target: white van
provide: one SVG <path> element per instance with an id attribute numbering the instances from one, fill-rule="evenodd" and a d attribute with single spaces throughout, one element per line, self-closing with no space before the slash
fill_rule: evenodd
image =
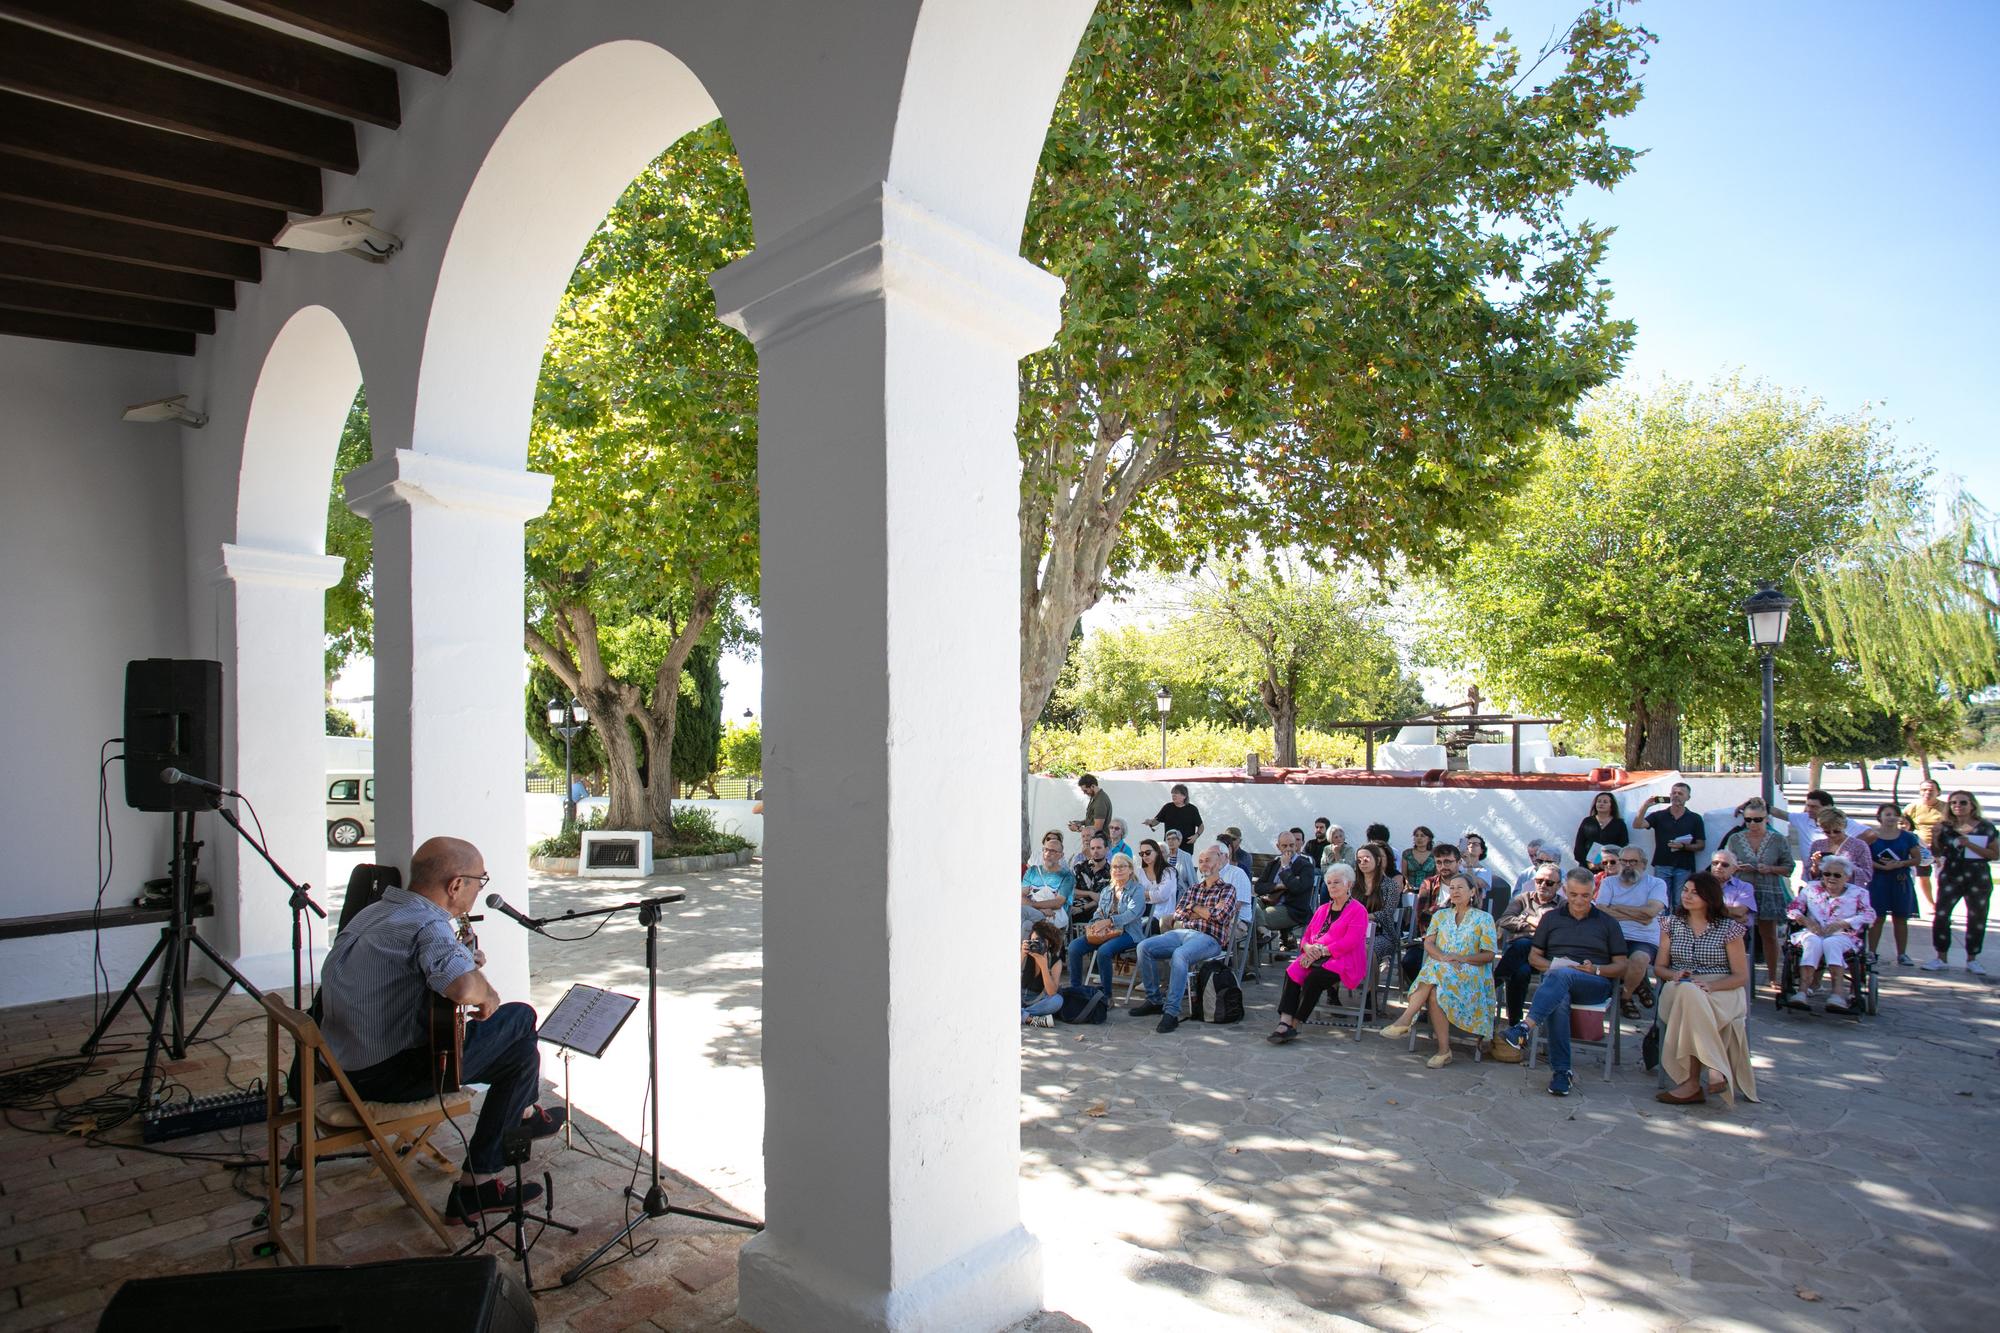
<path id="1" fill-rule="evenodd" d="M 371 772 L 352 771 L 327 773 L 326 784 L 327 837 L 329 845 L 343 848 L 374 840 L 376 829 L 375 800 L 375 779 Z"/>

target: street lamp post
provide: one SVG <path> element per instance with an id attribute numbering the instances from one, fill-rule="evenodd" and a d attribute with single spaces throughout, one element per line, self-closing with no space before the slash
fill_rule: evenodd
<path id="1" fill-rule="evenodd" d="M 1761 653 L 1762 719 L 1759 748 L 1763 799 L 1768 810 L 1774 808 L 1776 787 L 1775 774 L 1776 753 L 1774 711 L 1774 651 L 1784 643 L 1794 600 L 1781 593 L 1772 581 L 1760 581 L 1758 591 L 1740 605 L 1746 617 L 1750 641 Z"/>
<path id="2" fill-rule="evenodd" d="M 588 726 L 588 711 L 581 701 L 573 697 L 565 701 L 551 697 L 546 706 L 546 715 L 551 728 L 563 738 L 565 750 L 565 769 L 563 791 L 564 813 L 563 832 L 574 829 L 576 822 L 576 804 L 573 793 L 572 753 L 574 738 Z"/>
<path id="3" fill-rule="evenodd" d="M 1157 688 L 1155 699 L 1160 731 L 1161 754 L 1160 765 L 1163 770 L 1167 767 L 1167 739 L 1166 724 L 1172 705 L 1172 697 L 1170 691 L 1164 684 Z"/>

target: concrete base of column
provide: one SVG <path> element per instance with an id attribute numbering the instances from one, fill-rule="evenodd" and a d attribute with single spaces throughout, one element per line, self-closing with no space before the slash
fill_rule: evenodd
<path id="1" fill-rule="evenodd" d="M 953 1333 L 1003 1329 L 1042 1309 L 1043 1279 L 1039 1242 L 1023 1228 L 1015 1227 L 965 1255 L 913 1281 L 889 1290 L 872 1289 L 849 1273 L 813 1269 L 767 1232 L 751 1239 L 740 1252 L 738 1317 L 767 1333 L 913 1333 L 930 1330 Z"/>

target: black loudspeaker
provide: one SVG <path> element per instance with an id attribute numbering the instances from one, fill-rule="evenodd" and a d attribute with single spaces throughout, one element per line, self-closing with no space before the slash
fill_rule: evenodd
<path id="1" fill-rule="evenodd" d="M 205 660 L 145 659 L 128 662 L 124 697 L 125 787 L 127 804 L 136 810 L 158 812 L 212 809 L 220 803 L 217 794 L 188 784 L 169 785 L 161 780 L 161 769 L 171 767 L 215 783 L 221 780 L 222 742 L 221 664 Z"/>
<path id="2" fill-rule="evenodd" d="M 534 1333 L 539 1321 L 531 1299 L 517 1277 L 501 1268 L 497 1257 L 481 1255 L 340 1266 L 318 1266 L 230 1271 L 127 1281 L 116 1291 L 98 1323 L 98 1333 L 166 1333 L 175 1329 L 212 1333 Z"/>

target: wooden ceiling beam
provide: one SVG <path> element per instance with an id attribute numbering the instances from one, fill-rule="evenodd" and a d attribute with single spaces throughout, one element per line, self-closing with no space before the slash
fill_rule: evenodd
<path id="1" fill-rule="evenodd" d="M 0 149 L 52 163 L 86 169 L 128 180 L 171 187 L 224 199 L 307 214 L 319 214 L 323 197 L 319 171 L 313 167 L 83 111 L 30 97 L 0 91 Z"/>
<path id="2" fill-rule="evenodd" d="M 208 239 L 15 201 L 0 201 L 0 239 L 67 253 L 98 256 L 141 265 L 253 283 L 261 279 L 261 252 L 255 247 Z"/>
<path id="3" fill-rule="evenodd" d="M 0 12 L 51 29 L 332 114 L 392 129 L 400 125 L 399 89 L 395 69 L 184 0 L 0 0 Z"/>
<path id="4" fill-rule="evenodd" d="M 0 277 L 0 309 L 32 311 L 201 334 L 213 334 L 215 322 L 214 311 L 206 307 L 143 300 Z"/>
<path id="5" fill-rule="evenodd" d="M 450 22 L 445 12 L 419 0 L 229 0 L 234 5 L 377 55 L 443 76 L 451 71 Z"/>
<path id="6" fill-rule="evenodd" d="M 83 214 L 142 224 L 189 235 L 258 246 L 269 245 L 287 220 L 283 210 L 256 207 L 8 154 L 0 154 L 0 199 L 12 199 Z"/>
<path id="7" fill-rule="evenodd" d="M 359 168 L 355 127 L 347 121 L 19 23 L 0 17 L 0 88 L 320 168 L 351 174 Z"/>
<path id="8" fill-rule="evenodd" d="M 0 242 L 0 277 L 123 296 L 223 309 L 235 309 L 235 285 L 227 280 Z"/>
<path id="9" fill-rule="evenodd" d="M 24 311 L 0 309 L 0 334 L 80 343 L 124 349 L 193 356 L 197 337 L 191 332 L 147 328 L 110 322 Z"/>

